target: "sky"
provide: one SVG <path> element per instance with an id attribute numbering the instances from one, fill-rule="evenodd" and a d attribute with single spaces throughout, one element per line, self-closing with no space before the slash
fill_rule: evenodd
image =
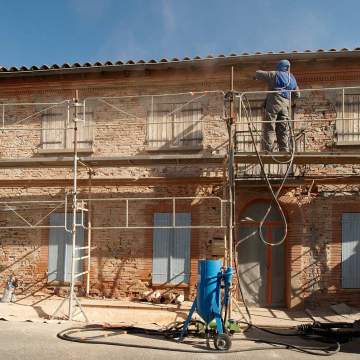
<path id="1" fill-rule="evenodd" d="M 172 58 L 200 56 L 261 51 L 268 51 L 343 48 L 354 48 L 360 45 L 360 0 L 354 0 L 155 0 L 20 0 L 14 1 L 0 0 L 0 65 L 5 67 L 84 62 Z"/>

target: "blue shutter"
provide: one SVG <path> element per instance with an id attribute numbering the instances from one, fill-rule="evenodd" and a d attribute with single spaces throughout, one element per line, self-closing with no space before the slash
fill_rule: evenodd
<path id="1" fill-rule="evenodd" d="M 190 245 L 191 229 L 179 229 L 167 228 L 165 229 L 154 229 L 153 234 L 153 257 L 152 278 L 153 284 L 163 284 L 168 282 L 172 284 L 188 283 L 189 279 L 190 265 Z M 172 226 L 173 217 L 173 213 L 154 213 L 154 226 Z M 176 213 L 176 226 L 191 226 L 191 213 Z"/>
<path id="2" fill-rule="evenodd" d="M 48 281 L 58 280 L 59 281 L 71 281 L 72 248 L 72 237 L 71 233 L 62 228 L 50 228 L 49 233 L 48 269 Z M 50 226 L 64 226 L 64 213 L 55 213 L 50 215 Z M 77 230 L 76 247 L 82 247 L 84 243 L 84 229 L 78 226 Z M 75 273 L 79 273 L 83 271 L 83 260 L 75 262 Z M 70 230 L 72 226 L 72 214 L 67 214 L 67 225 Z M 77 249 L 76 253 L 76 257 L 81 257 L 85 252 Z M 77 214 L 77 222 L 80 223 L 81 219 L 81 214 Z M 78 280 L 82 278 L 77 278 Z"/>
<path id="3" fill-rule="evenodd" d="M 65 276 L 64 281 L 71 281 L 72 252 L 72 234 L 62 229 L 58 230 L 63 231 L 64 235 L 65 255 Z M 76 247 L 84 247 L 84 229 L 78 226 L 77 228 Z M 83 259 L 75 262 L 75 274 L 79 273 L 84 271 Z M 69 213 L 67 216 L 67 220 L 68 228 L 71 229 L 73 222 L 73 213 Z M 75 257 L 79 257 L 84 256 L 84 250 L 76 250 Z M 77 223 L 80 224 L 81 222 L 81 214 L 77 213 Z M 80 281 L 83 277 L 79 277 L 75 280 Z"/>
<path id="4" fill-rule="evenodd" d="M 64 280 L 65 258 L 65 246 L 63 245 L 64 239 L 63 229 L 59 228 L 49 228 L 49 237 L 48 260 L 48 281 L 52 281 L 57 280 L 62 281 Z M 64 214 L 59 213 L 55 213 L 50 215 L 50 226 L 60 226 L 64 224 Z"/>
<path id="5" fill-rule="evenodd" d="M 360 288 L 360 213 L 344 213 L 342 216 L 342 288 Z"/>
<path id="6" fill-rule="evenodd" d="M 170 253 L 170 248 L 171 230 L 173 230 L 169 228 L 163 229 L 156 229 L 156 227 L 153 231 L 153 257 L 152 280 L 153 284 L 162 284 L 167 282 L 169 277 Z M 154 226 L 172 226 L 172 214 L 164 213 L 154 213 Z"/>
<path id="7" fill-rule="evenodd" d="M 170 261 L 170 284 L 189 283 L 190 261 L 190 250 L 191 228 L 183 228 L 177 229 L 173 229 L 174 233 L 172 244 L 172 249 Z M 176 213 L 176 226 L 191 226 L 191 213 Z"/>

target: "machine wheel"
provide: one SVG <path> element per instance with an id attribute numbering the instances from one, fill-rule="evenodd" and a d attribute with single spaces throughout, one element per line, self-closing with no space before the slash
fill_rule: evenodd
<path id="1" fill-rule="evenodd" d="M 230 336 L 224 333 L 220 334 L 218 334 L 214 339 L 214 345 L 217 350 L 222 351 L 226 351 L 230 349 L 232 344 Z"/>

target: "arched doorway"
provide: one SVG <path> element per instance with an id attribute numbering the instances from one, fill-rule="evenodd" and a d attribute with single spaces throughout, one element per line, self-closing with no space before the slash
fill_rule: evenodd
<path id="1" fill-rule="evenodd" d="M 269 306 L 280 307 L 285 305 L 285 243 L 279 246 L 270 246 L 261 241 L 258 230 L 259 223 L 265 214 L 270 203 L 266 201 L 256 201 L 247 206 L 240 216 L 239 227 L 240 240 L 252 234 L 249 238 L 239 244 L 237 249 L 239 266 L 238 265 L 239 274 L 242 284 L 245 298 L 249 304 L 261 306 Z M 278 242 L 282 237 L 284 233 L 284 225 L 278 209 L 273 205 L 269 215 L 264 223 L 262 232 L 267 242 L 274 243 Z"/>

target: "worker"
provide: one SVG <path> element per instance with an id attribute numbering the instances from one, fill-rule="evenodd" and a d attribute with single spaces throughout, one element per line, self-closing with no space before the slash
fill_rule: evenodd
<path id="1" fill-rule="evenodd" d="M 269 90 L 273 91 L 280 90 L 275 93 L 269 93 L 267 96 L 265 106 L 265 121 L 263 129 L 263 137 L 262 146 L 264 151 L 269 152 L 273 152 L 274 148 L 275 133 L 279 151 L 284 152 L 289 152 L 289 134 L 288 123 L 291 97 L 300 97 L 299 91 L 291 92 L 293 90 L 299 90 L 295 77 L 290 73 L 290 62 L 287 60 L 280 60 L 276 67 L 276 71 L 264 71 L 260 70 L 256 71 L 255 79 L 260 80 L 265 80 L 268 84 Z"/>

